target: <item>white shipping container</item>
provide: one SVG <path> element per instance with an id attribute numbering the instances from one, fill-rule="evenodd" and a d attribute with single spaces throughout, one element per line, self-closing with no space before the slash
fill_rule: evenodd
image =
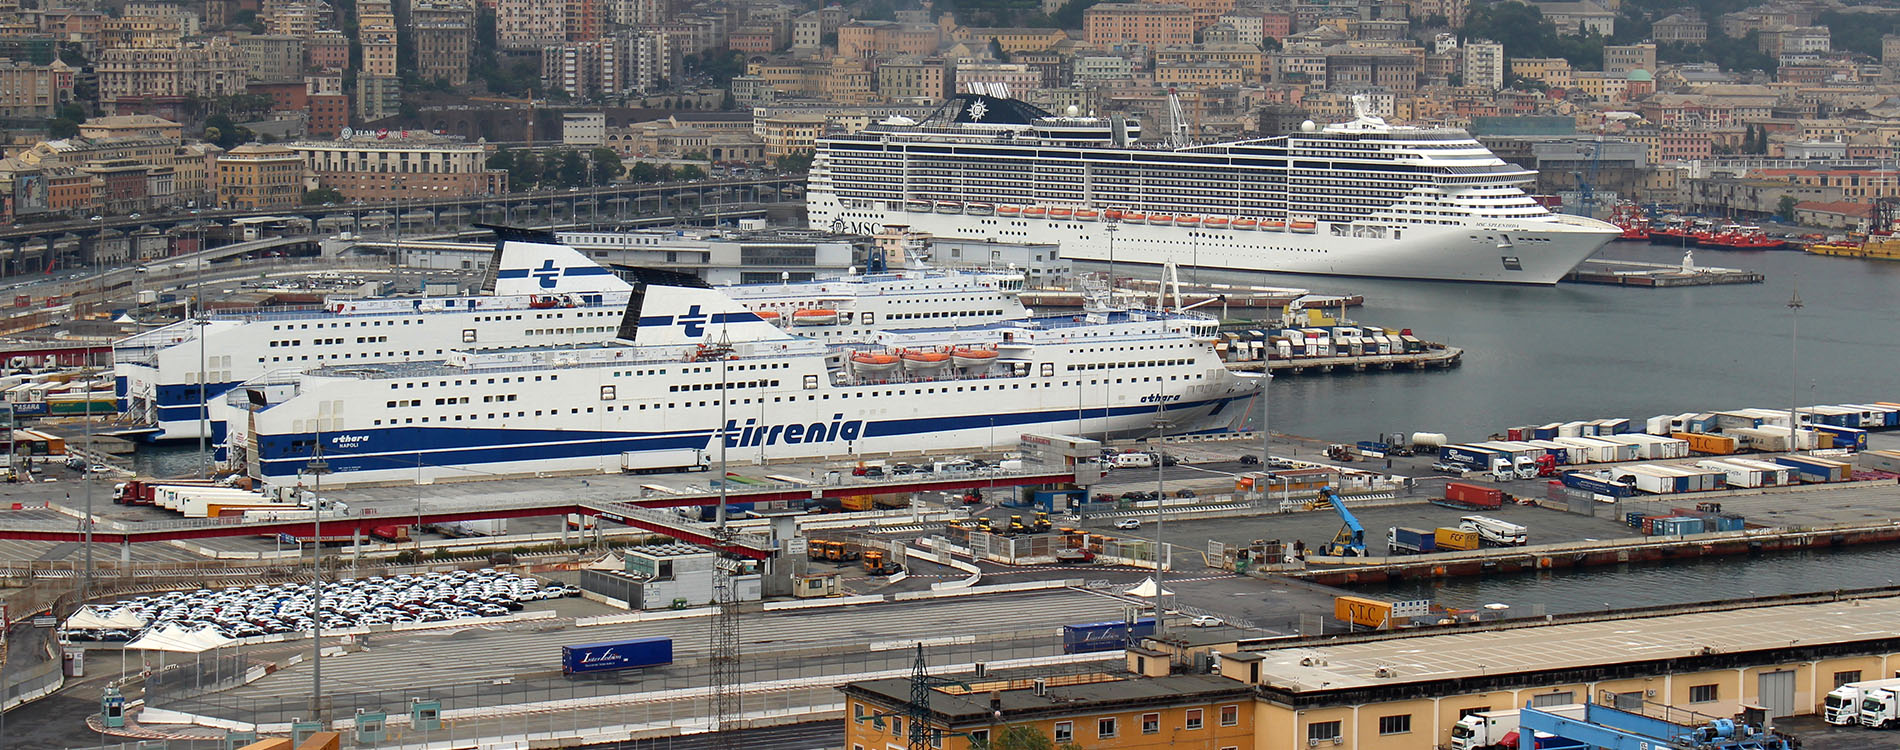
<path id="1" fill-rule="evenodd" d="M 1775 463 L 1756 459 L 1737 457 L 1731 457 L 1722 460 L 1728 463 L 1761 471 L 1763 486 L 1784 486 L 1792 483 L 1794 479 L 1794 472 L 1792 468 Z"/>
<path id="2" fill-rule="evenodd" d="M 1673 432 L 1672 415 L 1659 415 L 1646 420 L 1644 433 L 1652 435 L 1667 436 Z"/>
<path id="3" fill-rule="evenodd" d="M 1558 431 L 1559 437 L 1568 438 L 1577 438 L 1583 435 L 1582 429 L 1585 423 L 1580 421 L 1565 422 L 1559 426 Z"/>
<path id="4" fill-rule="evenodd" d="M 1653 494 L 1674 494 L 1681 491 L 1686 483 L 1674 474 L 1660 470 L 1654 466 L 1645 464 L 1620 467 L 1615 472 L 1618 478 L 1627 476 L 1633 479 L 1637 490 Z"/>
<path id="5" fill-rule="evenodd" d="M 1731 487 L 1752 488 L 1770 486 L 1767 472 L 1760 469 L 1726 461 L 1714 460 L 1705 460 L 1696 462 L 1697 467 L 1724 472 L 1727 484 Z"/>
<path id="6" fill-rule="evenodd" d="M 1565 458 L 1564 464 L 1575 464 L 1588 463 L 1584 459 L 1580 458 L 1576 449 L 1551 440 L 1531 440 L 1523 442 L 1528 445 L 1544 450 L 1547 455 L 1553 450 L 1560 450 L 1564 452 Z"/>
<path id="7" fill-rule="evenodd" d="M 1815 433 L 1811 430 L 1799 430 L 1795 433 L 1797 445 L 1791 448 L 1788 444 L 1789 432 L 1785 427 L 1773 427 L 1769 428 L 1745 428 L 1725 429 L 1722 433 L 1733 436 L 1752 449 L 1765 452 L 1787 452 L 1791 450 L 1812 450 L 1815 446 Z"/>

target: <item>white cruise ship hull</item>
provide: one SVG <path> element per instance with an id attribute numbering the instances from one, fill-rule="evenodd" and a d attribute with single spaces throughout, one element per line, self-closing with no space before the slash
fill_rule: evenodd
<path id="1" fill-rule="evenodd" d="M 1490 227 L 1416 225 L 1375 237 L 1350 225 L 1318 222 L 1311 232 L 1252 229 L 1207 229 L 1120 222 L 1013 219 L 890 210 L 846 210 L 826 196 L 813 194 L 808 209 L 812 226 L 848 230 L 869 225 L 904 225 L 932 235 L 994 241 L 1058 244 L 1064 259 L 1158 265 L 1173 261 L 1177 266 L 1303 274 L 1550 285 L 1555 283 L 1617 236 L 1616 228 L 1596 220 L 1559 216 L 1516 223 L 1501 221 Z"/>

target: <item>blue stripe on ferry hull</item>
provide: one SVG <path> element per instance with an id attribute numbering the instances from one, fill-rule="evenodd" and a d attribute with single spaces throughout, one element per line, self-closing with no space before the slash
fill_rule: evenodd
<path id="1" fill-rule="evenodd" d="M 603 457 L 619 453 L 686 448 L 711 449 L 714 432 L 710 429 L 650 434 L 567 430 L 521 430 L 403 427 L 345 431 L 325 435 L 324 458 L 333 473 L 414 468 L 420 459 L 428 466 L 478 467 L 484 464 L 545 460 Z M 1077 409 L 986 415 L 968 415 L 873 422 L 865 426 L 864 438 L 915 436 L 992 427 L 1071 422 L 1077 420 Z M 291 448 L 297 455 L 269 458 L 273 454 L 282 455 L 291 440 L 308 444 L 316 435 L 308 433 L 291 436 L 277 435 L 260 438 L 260 451 L 267 457 L 259 463 L 264 476 L 294 476 L 309 460 L 308 447 Z M 1152 404 L 1101 409 L 1081 409 L 1083 421 L 1155 413 Z M 1233 401 L 1252 398 L 1252 393 L 1193 402 L 1168 404 L 1167 411 L 1213 408 L 1216 413 Z"/>

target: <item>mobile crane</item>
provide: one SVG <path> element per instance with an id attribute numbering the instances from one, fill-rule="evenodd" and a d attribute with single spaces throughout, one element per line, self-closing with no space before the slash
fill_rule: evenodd
<path id="1" fill-rule="evenodd" d="M 1328 556 L 1345 557 L 1362 557 L 1368 554 L 1365 544 L 1365 534 L 1362 524 L 1345 506 L 1331 486 L 1323 486 L 1318 493 L 1317 504 L 1329 505 L 1342 520 L 1342 526 L 1332 542 L 1321 547 L 1321 554 Z"/>

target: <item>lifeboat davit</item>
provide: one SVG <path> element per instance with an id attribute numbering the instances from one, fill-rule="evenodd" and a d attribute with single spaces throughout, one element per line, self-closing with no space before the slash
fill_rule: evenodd
<path id="1" fill-rule="evenodd" d="M 1203 221 L 1203 226 L 1213 229 L 1223 229 L 1228 227 L 1229 223 L 1229 219 L 1222 217 L 1209 217 Z"/>
<path id="2" fill-rule="evenodd" d="M 1098 212 L 1093 209 L 1088 209 L 1078 209 L 1074 211 L 1074 218 L 1078 220 L 1087 221 L 1095 221 L 1098 216 Z"/>
<path id="3" fill-rule="evenodd" d="M 1075 213 L 1071 208 L 1053 207 L 1048 210 L 1048 216 L 1052 219 L 1068 219 Z"/>
<path id="4" fill-rule="evenodd" d="M 1021 216 L 1025 218 L 1043 218 L 1048 212 L 1044 207 L 1036 206 L 1021 209 Z"/>
<path id="5" fill-rule="evenodd" d="M 1237 230 L 1251 230 L 1256 228 L 1260 224 L 1257 220 L 1250 218 L 1239 218 L 1232 221 L 1232 227 Z"/>
<path id="6" fill-rule="evenodd" d="M 824 326 L 837 324 L 839 320 L 839 312 L 834 309 L 805 309 L 792 312 L 792 324 L 796 326 Z"/>
<path id="7" fill-rule="evenodd" d="M 891 371 L 897 367 L 899 363 L 898 357 L 892 354 L 875 352 L 855 352 L 850 357 L 850 361 L 855 369 L 864 372 L 878 373 Z"/>
<path id="8" fill-rule="evenodd" d="M 965 348 L 960 347 L 953 350 L 951 356 L 953 363 L 959 368 L 973 368 L 985 366 L 995 361 L 997 356 L 997 351 L 987 349 Z"/>
<path id="9" fill-rule="evenodd" d="M 997 207 L 995 211 L 997 215 L 1009 217 L 1017 216 L 1021 212 L 1021 208 L 1017 206 L 1007 205 Z"/>
<path id="10" fill-rule="evenodd" d="M 902 363 L 907 370 L 926 370 L 942 368 L 950 363 L 951 355 L 943 352 L 931 351 L 906 351 L 901 356 Z"/>

